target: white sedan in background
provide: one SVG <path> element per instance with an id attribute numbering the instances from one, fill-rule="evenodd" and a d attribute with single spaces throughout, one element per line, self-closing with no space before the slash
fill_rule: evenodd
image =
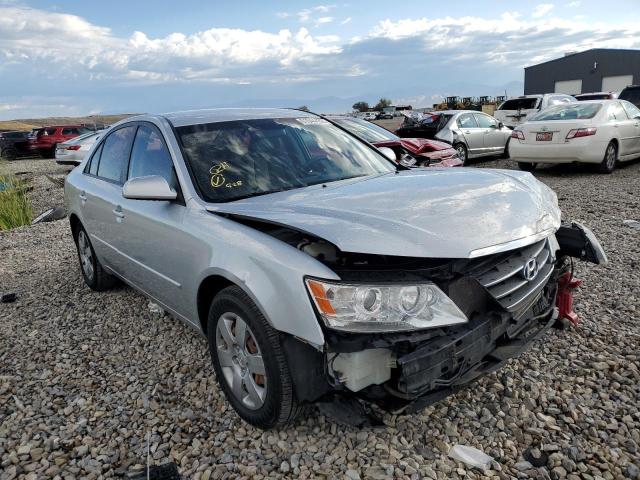
<path id="1" fill-rule="evenodd" d="M 540 162 L 553 164 L 579 162 L 598 164 L 599 172 L 608 173 L 614 171 L 617 161 L 626 161 L 640 157 L 640 110 L 629 102 L 622 100 L 598 100 L 554 106 L 537 114 L 512 131 L 510 146 L 510 157 L 517 162 L 520 169 L 532 172 Z"/>
<path id="2" fill-rule="evenodd" d="M 63 165 L 70 165 L 75 166 L 80 164 L 86 154 L 94 144 L 105 132 L 105 129 L 97 132 L 90 132 L 59 144 L 56 149 L 55 154 L 56 163 Z"/>

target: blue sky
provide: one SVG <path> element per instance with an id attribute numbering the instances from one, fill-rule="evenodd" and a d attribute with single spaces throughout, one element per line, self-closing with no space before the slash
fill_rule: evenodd
<path id="1" fill-rule="evenodd" d="M 101 2 L 0 0 L 0 119 L 124 112 L 154 112 L 215 106 L 297 106 L 305 103 L 318 112 L 346 111 L 356 99 L 373 102 L 382 95 L 396 102 L 427 106 L 447 95 L 521 95 L 524 66 L 560 56 L 565 52 L 597 47 L 640 48 L 640 6 L 637 0 L 610 0 L 604 9 L 601 1 L 582 0 L 502 2 L 452 1 L 284 2 L 244 1 L 119 1 Z"/>

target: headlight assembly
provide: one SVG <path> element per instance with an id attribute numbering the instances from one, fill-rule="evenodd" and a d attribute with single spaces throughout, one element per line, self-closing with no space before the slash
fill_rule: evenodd
<path id="1" fill-rule="evenodd" d="M 339 330 L 355 332 L 383 332 L 412 330 L 446 326 L 467 322 L 467 316 L 433 283 L 399 284 L 364 284 L 346 283 L 313 279 L 306 279 L 306 284 L 315 305 L 323 320 L 328 327 Z"/>

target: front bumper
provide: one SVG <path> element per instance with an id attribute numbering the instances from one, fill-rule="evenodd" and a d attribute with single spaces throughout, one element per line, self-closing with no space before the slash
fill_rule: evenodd
<path id="1" fill-rule="evenodd" d="M 578 223 L 562 224 L 556 235 L 557 245 L 549 239 L 542 241 L 547 245 L 555 245 L 551 271 L 539 290 L 532 291 L 522 308 L 510 309 L 495 292 L 480 283 L 484 275 L 478 275 L 478 262 L 486 266 L 488 260 L 480 258 L 459 266 L 461 275 L 442 286 L 446 293 L 467 315 L 469 322 L 462 325 L 411 332 L 380 334 L 351 334 L 325 330 L 325 352 L 314 351 L 291 338 L 284 345 L 291 365 L 304 365 L 304 368 L 291 368 L 298 398 L 304 401 L 319 401 L 325 405 L 332 404 L 334 412 L 360 405 L 375 404 L 385 410 L 393 412 L 408 412 L 417 411 L 448 396 L 481 376 L 500 368 L 508 359 L 518 356 L 557 322 L 561 321 L 558 301 L 559 287 L 562 278 L 571 277 L 569 257 L 603 265 L 607 260 L 604 251 L 592 232 Z M 500 253 L 498 259 L 511 262 L 515 255 L 545 257 L 545 252 L 533 244 L 513 253 Z M 502 263 L 491 262 L 499 269 Z M 343 402 L 336 408 L 336 402 Z M 361 353 L 366 354 L 356 360 Z"/>

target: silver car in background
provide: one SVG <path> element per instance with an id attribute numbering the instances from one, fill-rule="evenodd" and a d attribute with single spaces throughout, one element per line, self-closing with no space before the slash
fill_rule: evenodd
<path id="1" fill-rule="evenodd" d="M 364 416 L 363 403 L 373 403 L 392 412 L 412 412 L 445 397 L 484 373 L 493 371 L 549 329 L 563 312 L 555 304 L 572 275 L 570 256 L 602 264 L 607 258 L 592 233 L 580 224 L 561 224 L 556 194 L 527 172 L 480 169 L 406 169 L 390 161 L 374 147 L 323 118 L 295 110 L 265 109 L 221 109 L 132 117 L 112 127 L 65 180 L 65 200 L 84 280 L 93 290 L 106 290 L 119 278 L 159 303 L 163 308 L 207 337 L 216 377 L 229 402 L 244 420 L 263 429 L 281 426 L 293 420 L 306 402 L 328 406 L 354 420 Z"/>
<path id="2" fill-rule="evenodd" d="M 79 165 L 87 153 L 106 131 L 105 129 L 97 132 L 89 132 L 57 145 L 55 152 L 56 163 L 63 165 L 70 165 L 74 166 Z"/>

